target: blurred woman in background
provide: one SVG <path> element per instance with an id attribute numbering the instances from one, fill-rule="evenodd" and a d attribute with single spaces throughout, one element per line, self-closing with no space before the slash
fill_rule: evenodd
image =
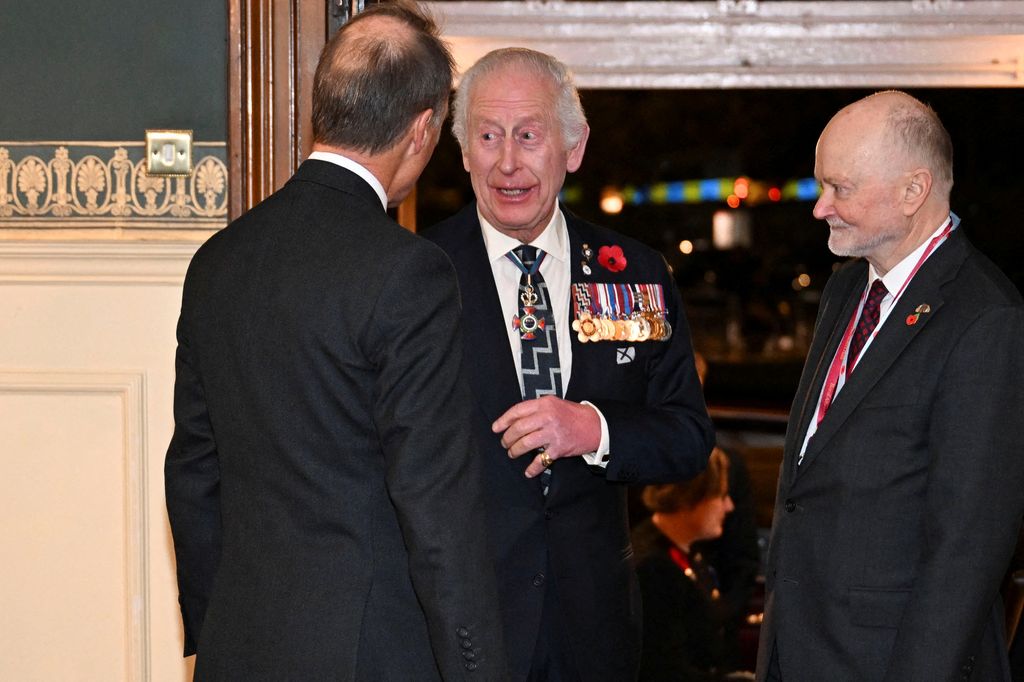
<path id="1" fill-rule="evenodd" d="M 728 488 L 728 458 L 717 447 L 712 453 L 706 470 L 690 481 L 649 486 L 643 490 L 643 502 L 653 515 L 633 529 L 633 544 L 637 559 L 637 571 L 643 597 L 644 629 L 640 680 L 647 682 L 694 682 L 753 679 L 748 673 L 734 673 L 724 669 L 723 610 L 719 602 L 719 591 L 714 571 L 691 546 L 694 542 L 720 537 L 725 516 L 734 509 Z"/>

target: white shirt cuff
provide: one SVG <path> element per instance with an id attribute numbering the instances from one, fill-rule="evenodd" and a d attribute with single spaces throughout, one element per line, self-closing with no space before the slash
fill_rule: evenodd
<path id="1" fill-rule="evenodd" d="M 601 439 L 598 448 L 596 452 L 582 454 L 583 459 L 590 465 L 606 468 L 610 457 L 609 453 L 610 441 L 608 426 L 605 418 L 599 409 L 594 405 L 588 401 L 582 401 L 581 404 L 591 407 L 597 414 L 600 420 L 601 428 Z"/>

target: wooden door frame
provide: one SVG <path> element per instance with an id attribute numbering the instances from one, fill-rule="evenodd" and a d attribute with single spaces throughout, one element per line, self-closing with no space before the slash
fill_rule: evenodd
<path id="1" fill-rule="evenodd" d="M 229 219 L 236 218 L 284 184 L 312 148 L 312 133 L 310 116 L 313 74 L 319 53 L 327 37 L 327 3 L 322 0 L 228 0 L 228 161 L 230 177 Z"/>
<path id="2" fill-rule="evenodd" d="M 312 149 L 311 109 L 313 77 L 319 54 L 329 34 L 328 3 L 323 0 L 228 0 L 229 22 L 228 115 L 229 219 L 234 219 L 281 187 Z M 415 232 L 415 188 L 397 210 L 398 222 Z M 350 11 L 355 11 L 363 3 L 350 3 Z"/>

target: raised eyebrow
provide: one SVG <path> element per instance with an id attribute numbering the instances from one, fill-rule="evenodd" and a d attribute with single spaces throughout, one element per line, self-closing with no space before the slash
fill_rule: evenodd
<path id="1" fill-rule="evenodd" d="M 514 131 L 518 132 L 524 129 L 543 129 L 545 125 L 543 120 L 538 118 L 530 118 L 516 123 L 513 127 Z"/>

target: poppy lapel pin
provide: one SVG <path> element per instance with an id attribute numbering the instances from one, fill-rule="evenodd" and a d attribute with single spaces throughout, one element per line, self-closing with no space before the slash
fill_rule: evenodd
<path id="1" fill-rule="evenodd" d="M 598 252 L 598 262 L 601 266 L 614 273 L 623 271 L 627 265 L 627 261 L 621 247 L 617 245 L 611 245 L 609 246 L 601 246 Z"/>
<path id="2" fill-rule="evenodd" d="M 920 305 L 916 308 L 914 313 L 910 314 L 906 319 L 906 326 L 914 326 L 918 321 L 921 315 L 929 313 L 931 309 L 929 304 L 925 303 Z"/>

